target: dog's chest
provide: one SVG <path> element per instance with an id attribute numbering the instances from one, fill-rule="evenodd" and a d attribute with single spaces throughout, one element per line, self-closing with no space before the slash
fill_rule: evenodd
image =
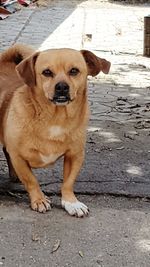
<path id="1" fill-rule="evenodd" d="M 32 168 L 37 168 L 44 167 L 49 165 L 54 164 L 57 159 L 64 155 L 64 153 L 63 149 L 56 149 L 52 147 L 52 149 L 49 149 L 49 147 L 45 147 L 45 149 L 35 150 L 36 151 L 31 150 L 26 158 L 29 164 Z"/>
<path id="2" fill-rule="evenodd" d="M 59 139 L 64 138 L 65 133 L 65 129 L 64 128 L 60 126 L 55 125 L 50 127 L 49 127 L 48 131 L 48 135 L 50 139 Z"/>
<path id="3" fill-rule="evenodd" d="M 45 155 L 41 153 L 40 152 L 40 156 L 39 154 L 41 161 L 41 162 L 43 166 L 45 165 L 54 163 L 54 162 L 62 155 L 58 153 L 54 153 L 49 155 Z"/>
<path id="4" fill-rule="evenodd" d="M 64 154 L 67 148 L 68 144 L 66 141 L 66 133 L 65 128 L 64 128 L 60 126 L 54 125 L 42 132 L 37 135 L 37 139 L 34 139 L 32 144 L 32 148 L 29 153 L 28 161 L 31 167 L 35 167 L 35 168 L 47 166 L 47 165 L 52 164 L 60 157 Z M 34 150 L 33 148 L 34 145 Z"/>

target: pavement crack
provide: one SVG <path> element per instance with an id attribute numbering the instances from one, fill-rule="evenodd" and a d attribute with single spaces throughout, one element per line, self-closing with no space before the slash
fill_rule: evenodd
<path id="1" fill-rule="evenodd" d="M 86 20 L 86 10 L 87 9 L 83 8 L 83 21 L 82 32 L 81 45 L 82 50 L 84 47 L 84 36 L 85 32 Z"/>
<path id="2" fill-rule="evenodd" d="M 15 44 L 21 35 L 24 30 L 31 20 L 33 13 L 35 13 L 35 11 L 32 11 L 28 18 L 27 19 L 25 23 L 19 32 L 16 36 L 12 44 L 13 46 Z"/>

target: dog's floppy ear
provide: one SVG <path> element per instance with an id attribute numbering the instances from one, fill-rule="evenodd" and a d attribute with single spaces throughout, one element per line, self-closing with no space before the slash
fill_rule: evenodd
<path id="1" fill-rule="evenodd" d="M 86 62 L 88 70 L 88 75 L 95 76 L 101 71 L 106 74 L 108 74 L 108 73 L 110 69 L 111 63 L 108 61 L 102 58 L 97 57 L 96 55 L 91 52 L 87 50 L 83 50 L 79 51 L 81 52 Z"/>
<path id="2" fill-rule="evenodd" d="M 35 67 L 35 63 L 37 58 L 39 54 L 39 52 L 34 53 L 32 56 L 31 56 L 25 59 L 19 63 L 16 67 L 16 69 L 20 76 L 24 82 L 26 84 L 30 87 L 34 87 L 36 84 L 35 68 L 33 67 Z"/>

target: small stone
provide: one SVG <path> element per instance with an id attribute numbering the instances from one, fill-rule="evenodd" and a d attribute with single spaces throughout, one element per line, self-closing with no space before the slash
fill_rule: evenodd
<path id="1" fill-rule="evenodd" d="M 61 243 L 61 240 L 59 239 L 57 239 L 53 246 L 51 253 L 52 253 L 56 252 L 59 248 Z"/>

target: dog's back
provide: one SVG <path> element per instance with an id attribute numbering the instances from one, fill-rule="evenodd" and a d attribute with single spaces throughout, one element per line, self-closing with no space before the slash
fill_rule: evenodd
<path id="1" fill-rule="evenodd" d="M 2 132 L 3 128 L 3 120 L 8 108 L 9 108 L 9 104 L 12 98 L 14 91 L 23 84 L 23 82 L 19 77 L 15 69 L 18 64 L 24 59 L 34 53 L 33 49 L 27 46 L 19 44 L 20 45 L 15 45 L 0 54 L 0 141 L 1 141 L 3 134 Z"/>

